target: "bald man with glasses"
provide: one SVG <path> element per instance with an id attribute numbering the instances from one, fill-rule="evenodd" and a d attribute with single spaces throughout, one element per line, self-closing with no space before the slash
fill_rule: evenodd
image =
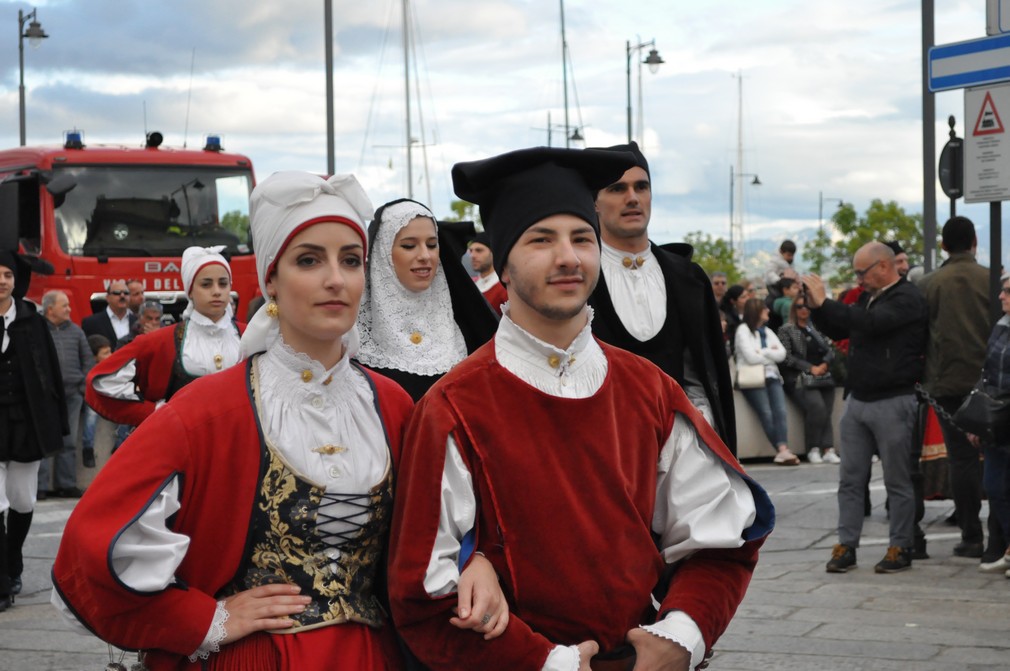
<path id="1" fill-rule="evenodd" d="M 876 573 L 893 573 L 911 568 L 916 506 L 911 467 L 911 445 L 917 410 L 914 386 L 923 376 L 927 328 L 927 305 L 922 293 L 897 272 L 893 250 L 880 242 L 870 242 L 859 249 L 853 258 L 852 269 L 865 291 L 852 306 L 828 298 L 824 282 L 816 274 L 802 277 L 814 321 L 819 330 L 832 339 L 849 338 L 848 379 L 849 396 L 840 423 L 841 460 L 838 495 L 839 514 L 838 541 L 826 566 L 827 572 L 845 573 L 854 567 L 864 518 L 864 487 L 869 476 L 874 452 L 880 456 L 890 507 L 889 547 L 883 559 L 874 566 Z"/>

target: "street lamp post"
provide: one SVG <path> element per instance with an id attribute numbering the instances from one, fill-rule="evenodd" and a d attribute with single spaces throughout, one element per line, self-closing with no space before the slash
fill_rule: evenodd
<path id="1" fill-rule="evenodd" d="M 19 99 L 20 146 L 26 146 L 25 100 L 24 73 L 24 38 L 28 38 L 31 46 L 36 47 L 41 44 L 41 40 L 48 37 L 36 19 L 37 9 L 25 14 L 22 9 L 18 11 L 19 30 L 19 62 L 20 74 Z M 31 20 L 26 31 L 25 23 Z"/>
<path id="2" fill-rule="evenodd" d="M 655 47 L 655 39 L 649 41 L 632 45 L 630 41 L 626 41 L 626 71 L 627 93 L 627 140 L 629 144 L 632 140 L 632 109 L 631 86 L 631 61 L 633 52 L 638 53 L 646 47 L 651 47 L 648 56 L 639 63 L 639 93 L 640 97 L 639 104 L 641 108 L 641 64 L 643 63 L 649 66 L 650 72 L 656 73 L 660 65 L 665 62 L 660 56 Z"/>
<path id="3" fill-rule="evenodd" d="M 823 230 L 823 205 L 825 200 L 832 202 L 837 202 L 839 209 L 844 204 L 844 200 L 840 198 L 829 197 L 825 198 L 822 191 L 819 191 L 819 215 L 818 219 L 819 223 L 819 232 Z"/>
<path id="4" fill-rule="evenodd" d="M 742 245 L 743 240 L 742 229 L 742 219 L 738 223 L 734 216 L 735 212 L 734 205 L 734 193 L 735 179 L 743 177 L 754 177 L 750 183 L 753 187 L 763 185 L 756 173 L 736 173 L 734 166 L 730 165 L 729 197 L 730 233 L 729 245 L 731 253 L 735 254 L 735 243 L 738 242 Z M 735 230 L 739 227 L 739 232 L 735 235 Z"/>

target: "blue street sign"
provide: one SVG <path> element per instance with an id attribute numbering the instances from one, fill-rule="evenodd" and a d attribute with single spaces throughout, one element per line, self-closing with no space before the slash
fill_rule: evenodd
<path id="1" fill-rule="evenodd" d="M 931 47 L 929 51 L 929 89 L 933 92 L 970 87 L 1010 80 L 1010 34 L 1001 34 L 979 39 Z"/>

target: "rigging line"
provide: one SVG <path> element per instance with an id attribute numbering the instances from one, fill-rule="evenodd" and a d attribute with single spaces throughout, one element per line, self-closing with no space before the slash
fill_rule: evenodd
<path id="1" fill-rule="evenodd" d="M 185 120 L 184 129 L 184 137 L 183 148 L 187 148 L 188 134 L 188 127 L 189 123 L 191 102 L 195 64 L 195 59 L 196 47 L 194 46 L 192 50 L 191 59 L 191 66 L 190 77 Z M 146 109 L 145 111 L 145 125 L 146 123 Z"/>
<path id="2" fill-rule="evenodd" d="M 420 33 L 419 25 L 416 33 L 418 38 L 416 41 L 419 45 L 424 74 L 424 80 L 432 110 L 431 119 L 433 130 L 433 144 L 438 147 L 438 152 L 442 166 L 446 163 L 443 149 L 440 143 L 440 132 L 437 108 L 433 94 L 423 37 Z M 447 203 L 455 197 L 449 192 L 447 180 L 440 180 Z M 430 176 L 428 174 L 427 153 L 425 153 L 425 169 L 426 177 L 429 181 L 429 200 L 428 204 L 429 208 L 433 207 L 431 196 Z M 420 78 L 421 70 L 415 67 L 415 74 Z"/>
<path id="3" fill-rule="evenodd" d="M 387 47 L 391 31 L 393 6 L 396 0 L 390 0 L 387 4 L 387 13 L 386 30 L 384 34 L 380 52 L 380 57 L 377 70 L 375 77 L 375 83 L 370 101 L 366 123 L 362 139 L 362 143 L 357 166 L 356 165 L 355 172 L 359 172 L 364 165 L 365 159 L 372 122 L 376 107 L 376 103 L 381 85 L 381 73 L 384 65 Z"/>
<path id="4" fill-rule="evenodd" d="M 418 22 L 416 12 L 410 11 L 410 26 L 414 33 L 414 39 L 410 41 L 411 51 L 414 67 L 414 80 L 420 136 L 420 144 L 422 153 L 427 199 L 426 204 L 431 208 L 431 189 L 426 137 L 420 85 L 420 78 L 417 60 L 417 43 L 420 39 Z"/>

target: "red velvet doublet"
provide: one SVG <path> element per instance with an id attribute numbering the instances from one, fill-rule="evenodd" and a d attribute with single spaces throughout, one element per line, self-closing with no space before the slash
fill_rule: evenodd
<path id="1" fill-rule="evenodd" d="M 394 617 L 403 637 L 424 663 L 440 668 L 539 669 L 553 645 L 596 640 L 604 651 L 621 646 L 629 630 L 654 618 L 651 595 L 667 568 L 651 533 L 659 457 L 678 412 L 694 424 L 703 443 L 735 470 L 739 465 L 673 380 L 643 358 L 601 344 L 610 364 L 602 388 L 590 398 L 567 399 L 546 395 L 517 378 L 495 360 L 493 340 L 441 379 L 418 404 L 408 429 L 396 500 L 391 546 L 390 593 Z M 476 547 L 494 564 L 513 612 L 508 629 L 500 639 L 485 641 L 465 631 L 462 637 L 444 622 L 455 598 L 432 599 L 424 592 L 423 581 L 438 526 L 440 485 L 448 436 L 452 434 L 473 478 L 478 504 Z M 724 553 L 736 566 L 711 578 L 728 582 L 732 595 L 713 599 L 717 614 L 693 607 L 706 599 L 709 580 L 697 581 L 676 593 L 659 594 L 663 613 L 674 607 L 690 612 L 709 642 L 722 633 L 745 590 L 760 541 Z"/>

